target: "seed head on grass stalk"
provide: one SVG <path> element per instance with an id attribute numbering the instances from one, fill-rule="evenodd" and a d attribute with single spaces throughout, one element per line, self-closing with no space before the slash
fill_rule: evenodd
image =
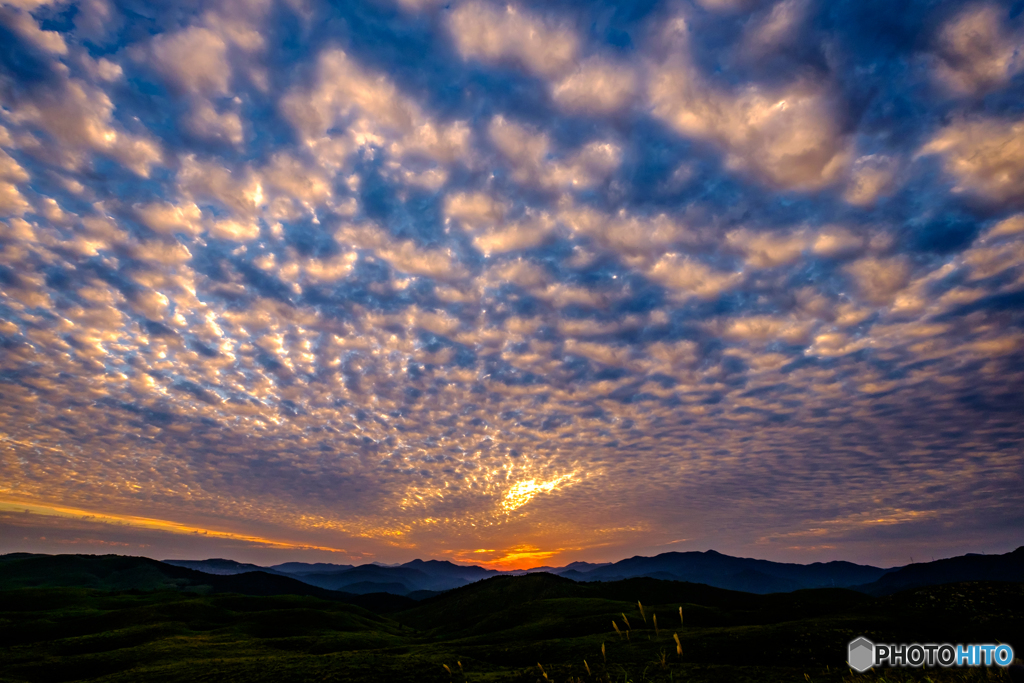
<path id="1" fill-rule="evenodd" d="M 628 619 L 624 613 L 621 613 L 624 621 L 628 629 L 632 630 L 628 620 Z"/>
<path id="2" fill-rule="evenodd" d="M 656 638 L 660 636 L 659 631 L 657 623 L 656 614 L 652 614 L 652 617 L 655 630 L 655 634 Z"/>
<path id="3" fill-rule="evenodd" d="M 675 639 L 677 655 L 680 656 L 682 655 L 682 649 L 680 640 L 678 634 L 674 632 L 673 637 Z"/>
<path id="4" fill-rule="evenodd" d="M 683 625 L 683 613 L 681 605 L 679 608 L 679 614 L 680 618 L 681 626 Z"/>
<path id="5" fill-rule="evenodd" d="M 590 670 L 586 660 L 585 659 L 583 660 L 585 668 L 588 674 L 588 676 L 592 676 L 591 670 Z"/>
<path id="6" fill-rule="evenodd" d="M 601 649 L 602 657 L 605 664 L 607 663 L 606 654 L 605 644 L 606 643 L 602 642 Z"/>
<path id="7" fill-rule="evenodd" d="M 614 620 L 611 622 L 613 623 L 613 627 L 617 634 L 621 642 L 622 633 Z"/>
<path id="8" fill-rule="evenodd" d="M 545 680 L 548 680 L 548 676 L 539 662 L 538 661 L 537 665 Z"/>
<path id="9" fill-rule="evenodd" d="M 642 604 L 638 599 L 638 604 L 640 612 L 645 624 L 647 623 L 646 618 Z"/>

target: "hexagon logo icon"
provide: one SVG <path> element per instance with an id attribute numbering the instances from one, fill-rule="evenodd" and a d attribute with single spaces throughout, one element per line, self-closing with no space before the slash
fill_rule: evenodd
<path id="1" fill-rule="evenodd" d="M 862 673 L 871 668 L 874 663 L 874 644 L 862 636 L 848 643 L 848 665 L 855 671 Z"/>

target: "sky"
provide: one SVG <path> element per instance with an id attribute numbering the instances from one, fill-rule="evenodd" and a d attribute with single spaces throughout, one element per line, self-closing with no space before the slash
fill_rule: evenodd
<path id="1" fill-rule="evenodd" d="M 971 552 L 1008 553 L 1024 535 L 1024 3 L 839 0 L 692 0 L 581 2 L 225 0 L 218 1 L 15 0 L 0 7 L 0 552 L 105 553 L 250 561 L 402 562 L 426 557 L 507 569 L 702 549 L 789 562 L 843 560 L 887 566 Z"/>

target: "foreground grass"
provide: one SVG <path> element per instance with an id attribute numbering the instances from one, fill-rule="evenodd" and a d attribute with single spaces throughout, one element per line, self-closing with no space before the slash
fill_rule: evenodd
<path id="1" fill-rule="evenodd" d="M 280 596 L 199 595 L 173 591 L 109 593 L 77 588 L 35 588 L 0 592 L 0 681 L 26 683 L 77 681 L 369 681 L 422 682 L 646 681 L 805 681 L 901 683 L 908 681 L 1009 681 L 1002 669 L 884 670 L 856 676 L 844 665 L 846 643 L 860 634 L 881 642 L 1007 642 L 1024 651 L 1024 584 L 958 584 L 877 599 L 845 591 L 807 591 L 777 596 L 755 596 L 726 592 L 682 594 L 671 582 L 620 582 L 597 597 L 573 585 L 542 577 L 525 581 L 487 582 L 431 599 L 407 611 L 378 614 L 353 605 L 310 597 Z M 642 615 L 636 600 L 624 600 L 626 592 L 646 598 Z"/>

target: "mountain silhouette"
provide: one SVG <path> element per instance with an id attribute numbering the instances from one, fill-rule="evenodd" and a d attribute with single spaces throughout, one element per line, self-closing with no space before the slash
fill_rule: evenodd
<path id="1" fill-rule="evenodd" d="M 330 590 L 358 593 L 377 590 L 402 595 L 427 595 L 453 589 L 495 576 L 547 573 L 578 582 L 611 582 L 640 577 L 702 584 L 719 588 L 758 594 L 780 593 L 812 588 L 851 588 L 874 595 L 884 595 L 914 587 L 962 581 L 989 580 L 1024 580 L 1022 549 L 1003 555 L 969 555 L 902 567 L 882 568 L 843 561 L 819 562 L 808 564 L 784 563 L 725 555 L 714 550 L 664 553 L 652 557 L 636 556 L 611 563 L 573 562 L 562 567 L 547 566 L 505 572 L 443 561 L 418 559 L 399 565 L 364 564 L 360 566 L 290 563 L 265 569 L 224 560 L 176 561 L 171 563 L 217 573 L 237 573 L 256 569 L 288 575 L 311 585 Z"/>
<path id="2" fill-rule="evenodd" d="M 1024 547 L 1003 555 L 969 555 L 887 569 L 839 561 L 803 565 L 729 556 L 715 551 L 672 552 L 650 557 L 637 556 L 606 564 L 574 562 L 566 566 L 504 572 L 438 560 L 415 560 L 399 565 L 364 564 L 358 566 L 295 562 L 266 567 L 225 559 L 156 561 L 146 558 L 74 555 L 49 556 L 18 553 L 0 556 L 0 586 L 73 586 L 111 590 L 137 589 L 141 590 L 180 589 L 260 595 L 297 594 L 361 602 L 381 594 L 422 599 L 490 579 L 514 576 L 552 576 L 571 583 L 608 583 L 641 578 L 701 585 L 753 594 L 785 593 L 813 588 L 849 588 L 878 597 L 913 588 L 965 581 L 1024 581 Z"/>
<path id="3" fill-rule="evenodd" d="M 851 587 L 872 595 L 887 595 L 918 587 L 968 581 L 1024 581 L 1024 545 L 1012 552 L 1001 555 L 989 555 L 971 554 L 924 563 L 915 563 L 887 573 L 876 581 L 869 584 Z"/>

